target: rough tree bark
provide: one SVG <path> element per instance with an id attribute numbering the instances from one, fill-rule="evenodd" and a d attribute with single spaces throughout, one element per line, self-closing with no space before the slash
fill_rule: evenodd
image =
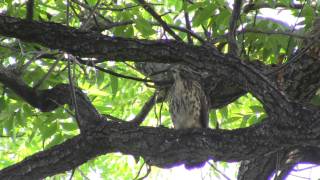
<path id="1" fill-rule="evenodd" d="M 143 157 L 148 164 L 166 168 L 186 162 L 191 159 L 212 159 L 230 162 L 237 161 L 244 161 L 240 169 L 239 179 L 254 179 L 260 172 L 265 178 L 275 171 L 280 161 L 285 175 L 293 164 L 301 162 L 308 162 L 319 163 L 320 157 L 318 153 L 320 129 L 320 109 L 308 103 L 319 87 L 320 71 L 320 62 L 315 58 L 304 53 L 297 61 L 291 62 L 280 71 L 284 83 L 280 89 L 277 83 L 279 75 L 278 67 L 273 67 L 256 62 L 240 59 L 239 57 L 222 54 L 212 47 L 202 46 L 196 46 L 171 40 L 161 40 L 157 41 L 121 38 L 105 36 L 95 32 L 85 32 L 58 24 L 23 20 L 11 17 L 0 15 L 0 35 L 17 38 L 23 41 L 37 43 L 45 47 L 62 50 L 79 58 L 92 57 L 99 58 L 103 57 L 106 61 L 111 60 L 124 61 L 170 63 L 182 63 L 194 66 L 208 75 L 203 81 L 210 87 L 222 82 L 225 86 L 220 86 L 226 93 L 212 91 L 209 96 L 215 104 L 211 108 L 220 107 L 229 103 L 246 92 L 250 92 L 263 104 L 268 116 L 264 121 L 251 127 L 233 130 L 218 130 L 214 129 L 194 130 L 175 130 L 159 127 L 140 127 L 133 123 L 127 122 L 113 122 L 99 114 L 95 108 L 82 91 L 76 88 L 77 106 L 79 110 L 79 117 L 78 124 L 81 134 L 61 144 L 47 150 L 35 154 L 18 163 L 0 171 L 0 179 L 37 179 L 42 178 L 72 169 L 97 156 L 113 152 L 120 152 Z M 51 89 L 39 90 L 31 88 L 16 75 L 6 68 L 0 67 L 0 82 L 12 90 L 32 106 L 43 111 L 51 111 L 63 104 L 71 104 L 70 86 L 63 84 L 57 85 Z M 283 162 L 292 158 L 292 164 L 287 165 Z M 298 151 L 293 159 L 291 154 Z"/>

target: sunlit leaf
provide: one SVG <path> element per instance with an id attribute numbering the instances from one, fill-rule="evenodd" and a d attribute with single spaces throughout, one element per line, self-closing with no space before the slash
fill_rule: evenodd
<path id="1" fill-rule="evenodd" d="M 116 95 L 118 90 L 118 78 L 114 77 L 115 76 L 110 75 L 111 87 L 112 93 L 113 95 L 113 99 Z"/>

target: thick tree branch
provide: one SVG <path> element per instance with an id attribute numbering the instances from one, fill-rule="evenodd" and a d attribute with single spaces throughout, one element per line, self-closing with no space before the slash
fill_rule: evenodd
<path id="1" fill-rule="evenodd" d="M 89 32 L 83 32 L 57 24 L 51 23 L 30 22 L 2 15 L 0 18 L 0 34 L 11 37 L 15 37 L 25 41 L 36 42 L 48 47 L 60 49 L 71 53 L 77 56 L 98 57 L 104 56 L 112 60 L 128 60 L 152 62 L 183 62 L 208 72 L 215 77 L 225 77 L 250 92 L 264 104 L 268 114 L 278 117 L 273 119 L 278 123 L 296 124 L 301 115 L 294 112 L 300 112 L 295 108 L 301 108 L 301 105 L 290 102 L 286 96 L 280 92 L 275 83 L 263 74 L 262 71 L 256 68 L 253 62 L 244 61 L 235 57 L 225 56 L 212 48 L 206 47 L 189 45 L 181 42 L 167 40 L 153 41 L 128 39 L 104 36 L 97 33 Z M 314 121 L 313 117 L 307 121 Z"/>
<path id="2" fill-rule="evenodd" d="M 82 133 L 82 137 L 77 137 L 54 148 L 31 157 L 22 162 L 11 167 L 7 168 L 0 172 L 0 178 L 6 178 L 10 176 L 14 179 L 29 178 L 40 178 L 68 170 L 74 168 L 92 158 L 96 156 L 111 152 L 120 152 L 131 155 L 144 157 L 148 164 L 163 167 L 169 167 L 187 162 L 191 159 L 211 159 L 227 161 L 235 161 L 244 160 L 267 154 L 271 151 L 279 150 L 293 146 L 315 145 L 319 144 L 318 137 L 320 132 L 311 130 L 319 128 L 314 126 L 307 131 L 305 129 L 297 127 L 296 129 L 270 124 L 273 121 L 265 120 L 265 123 L 247 128 L 230 131 L 222 130 L 204 130 L 200 129 L 176 131 L 163 128 L 144 128 L 132 126 L 132 123 L 118 123 L 112 122 L 108 123 L 99 117 L 94 118 L 88 111 L 92 111 L 93 107 L 83 106 L 81 101 L 77 101 L 81 111 L 85 110 L 83 115 L 90 114 L 90 117 L 85 117 L 92 122 L 97 122 L 97 126 L 90 126 Z M 50 92 L 56 96 L 70 101 L 70 92 L 67 92 L 68 86 L 61 85 L 56 87 L 51 90 L 43 90 L 50 94 L 44 97 L 51 97 Z M 6 82 L 14 90 L 16 87 L 7 82 L 13 83 L 12 78 L 3 76 L 2 82 Z M 26 89 L 23 84 L 21 91 Z M 315 114 L 313 111 L 308 114 Z M 26 94 L 18 94 L 21 96 Z"/>
<path id="3" fill-rule="evenodd" d="M 267 179 L 271 177 L 275 171 L 280 171 L 279 176 L 278 174 L 279 179 L 284 179 L 295 165 L 299 163 L 309 163 L 320 164 L 320 154 L 319 148 L 315 147 L 301 147 L 299 148 L 292 148 L 289 150 L 284 150 L 271 154 L 267 157 L 261 156 L 255 158 L 249 161 L 243 161 L 239 170 L 238 180 L 255 179 Z"/>
<path id="4" fill-rule="evenodd" d="M 72 106 L 71 92 L 69 85 L 65 84 L 60 84 L 56 86 L 51 89 L 44 90 L 40 90 L 34 89 L 28 86 L 19 76 L 8 70 L 0 66 L 0 82 L 12 90 L 23 99 L 32 106 L 39 109 L 44 112 L 52 111 L 62 105 L 67 104 Z M 77 105 L 79 109 L 79 121 L 78 126 L 82 131 L 86 129 L 91 126 L 95 126 L 101 122 L 100 115 L 97 111 L 93 106 L 87 97 L 79 88 L 75 88 L 75 92 L 77 100 Z"/>
<path id="5" fill-rule="evenodd" d="M 89 130 L 85 133 L 52 148 L 29 157 L 23 161 L 0 171 L 0 179 L 21 179 L 22 177 L 26 179 L 38 179 L 66 171 L 76 167 L 94 157 L 104 154 L 114 152 L 120 152 L 137 156 L 142 156 L 148 164 L 167 168 L 184 163 L 191 159 L 210 159 L 228 161 L 237 161 L 264 155 L 269 152 L 282 147 L 290 146 L 290 142 L 283 136 L 285 133 L 272 136 L 270 139 L 270 133 L 273 127 L 268 127 L 263 125 L 230 131 L 226 130 L 195 129 L 193 130 L 176 130 L 164 128 L 142 127 L 135 127 L 130 123 L 104 122 L 100 126 Z"/>
<path id="6" fill-rule="evenodd" d="M 211 159 L 229 161 L 235 161 L 253 159 L 246 167 L 253 173 L 246 174 L 244 179 L 255 179 L 257 174 L 266 178 L 276 169 L 281 170 L 283 178 L 294 164 L 303 161 L 319 163 L 318 149 L 313 146 L 319 146 L 320 110 L 312 106 L 305 106 L 304 103 L 308 103 L 320 86 L 320 64 L 318 60 L 304 52 L 297 58 L 304 61 L 294 61 L 281 69 L 281 74 L 277 71 L 270 71 L 270 67 L 249 62 L 237 58 L 236 35 L 236 23 L 240 13 L 241 0 L 235 0 L 234 11 L 230 22 L 229 51 L 234 57 L 226 56 L 209 47 L 192 46 L 181 42 L 171 41 L 153 41 L 108 37 L 97 33 L 85 32 L 51 23 L 28 22 L 0 15 L 0 35 L 18 38 L 24 41 L 38 43 L 50 48 L 63 50 L 80 57 L 101 57 L 119 61 L 132 60 L 132 61 L 185 63 L 200 68 L 207 76 L 202 80 L 212 82 L 209 87 L 223 87 L 221 94 L 221 89 L 215 89 L 208 94 L 219 104 L 228 103 L 248 91 L 260 100 L 266 108 L 269 117 L 262 123 L 248 128 L 230 131 L 218 130 L 196 130 L 174 131 L 163 128 L 142 128 L 123 123 L 106 122 L 95 109 L 87 98 L 79 89 L 74 89 L 77 99 L 76 104 L 79 108 L 82 120 L 78 123 L 82 134 L 60 145 L 31 157 L 20 163 L 0 171 L 0 179 L 12 176 L 17 179 L 26 178 L 37 179 L 73 168 L 96 156 L 111 152 L 120 152 L 144 157 L 148 164 L 163 167 L 169 167 L 196 159 Z M 43 111 L 50 111 L 63 104 L 71 104 L 70 89 L 68 85 L 61 84 L 51 89 L 45 90 L 38 90 L 30 88 L 14 73 L 4 68 L 0 68 L 0 81 L 20 96 L 27 102 Z M 290 163 L 278 168 L 279 153 L 285 163 L 290 157 L 286 150 L 298 147 L 302 154 Z M 143 119 L 154 103 L 153 96 L 143 108 L 139 117 Z M 144 8 L 157 19 L 161 18 L 145 1 L 141 0 L 145 4 Z M 229 89 L 233 90 L 222 102 L 218 100 L 226 94 L 224 89 Z M 277 84 L 279 76 L 285 82 L 281 85 Z M 161 26 L 170 26 L 160 21 Z"/>
<path id="7" fill-rule="evenodd" d="M 132 123 L 124 123 L 106 122 L 99 117 L 95 117 L 87 111 L 94 111 L 94 107 L 83 106 L 81 101 L 77 101 L 79 108 L 79 112 L 83 112 L 83 116 L 87 115 L 85 119 L 90 119 L 90 122 L 97 122 L 97 126 L 89 126 L 82 134 L 82 135 L 44 152 L 39 153 L 11 167 L 5 169 L 0 172 L 0 178 L 7 178 L 11 176 L 13 179 L 28 178 L 41 178 L 74 168 L 92 158 L 96 156 L 111 152 L 120 152 L 131 155 L 144 157 L 148 164 L 163 167 L 169 167 L 187 162 L 191 159 L 211 159 L 227 161 L 236 161 L 250 159 L 276 150 L 293 146 L 310 144 L 315 145 L 319 144 L 318 138 L 313 138 L 320 136 L 318 131 L 305 132 L 305 130 L 300 128 L 295 129 L 291 128 L 288 129 L 283 126 L 278 127 L 268 123 L 273 121 L 264 120 L 265 123 L 247 128 L 229 131 L 225 130 L 211 130 L 200 129 L 176 131 L 164 128 L 136 127 L 132 126 Z M 57 101 L 61 104 L 64 100 L 70 101 L 70 97 L 69 86 L 60 85 L 50 90 L 42 90 L 49 93 L 44 97 L 56 97 L 60 97 Z M 6 77 L 1 80 L 18 93 L 16 86 L 9 83 L 13 80 L 3 72 L 0 77 Z M 18 86 L 23 92 L 25 85 Z M 27 94 L 18 94 L 22 96 Z M 34 97 L 38 99 L 41 103 L 41 99 Z M 52 92 L 54 96 L 50 95 Z"/>

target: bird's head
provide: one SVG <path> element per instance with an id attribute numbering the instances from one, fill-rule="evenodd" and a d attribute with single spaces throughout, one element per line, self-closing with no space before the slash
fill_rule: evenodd
<path id="1" fill-rule="evenodd" d="M 174 79 L 183 78 L 194 78 L 195 75 L 200 75 L 200 73 L 190 67 L 191 66 L 184 65 L 178 64 L 180 65 L 176 65 L 170 69 L 172 76 Z"/>

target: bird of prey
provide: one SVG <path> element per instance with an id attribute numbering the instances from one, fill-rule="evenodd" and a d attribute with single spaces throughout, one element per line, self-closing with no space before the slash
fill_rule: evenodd
<path id="1" fill-rule="evenodd" d="M 169 91 L 168 99 L 169 105 L 169 109 L 173 123 L 175 129 L 198 128 L 208 128 L 208 102 L 204 91 L 199 81 L 196 77 L 200 75 L 196 71 L 185 65 L 175 65 L 171 70 L 174 82 L 172 86 Z"/>
<path id="2" fill-rule="evenodd" d="M 183 65 L 177 65 L 171 69 L 172 74 L 174 82 L 169 91 L 169 95 L 168 99 L 169 103 L 169 109 L 173 123 L 175 129 L 200 128 L 208 128 L 208 102 L 204 91 L 201 85 L 197 79 L 198 73 L 187 66 Z M 204 165 L 207 159 L 206 157 L 202 159 L 197 159 L 187 160 L 185 163 L 185 167 L 188 169 L 205 166 Z"/>

